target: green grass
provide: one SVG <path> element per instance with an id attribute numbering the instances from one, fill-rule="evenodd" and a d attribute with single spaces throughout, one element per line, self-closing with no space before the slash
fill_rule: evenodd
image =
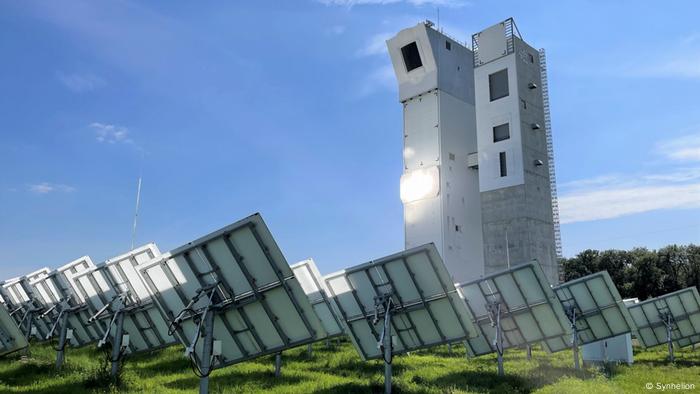
<path id="1" fill-rule="evenodd" d="M 446 346 L 394 358 L 394 385 L 396 393 L 539 393 L 628 393 L 645 392 L 645 383 L 694 383 L 697 389 L 682 392 L 700 392 L 700 350 L 694 353 L 689 350 L 677 351 L 677 363 L 667 363 L 665 347 L 644 351 L 636 349 L 633 367 L 617 366 L 606 371 L 590 368 L 578 373 L 573 369 L 571 351 L 550 354 L 535 350 L 531 361 L 526 360 L 524 351 L 515 350 L 506 352 L 505 363 L 506 376 L 500 379 L 496 374 L 496 363 L 494 355 L 465 360 L 463 347 L 449 354 Z M 68 349 L 65 367 L 60 373 L 54 370 L 55 351 L 48 345 L 33 345 L 30 357 L 10 356 L 0 360 L 0 393 L 89 393 L 93 392 L 168 393 L 196 392 L 199 381 L 182 355 L 182 347 L 176 346 L 149 354 L 134 356 L 126 361 L 121 386 L 111 385 L 99 372 L 103 353 L 90 346 L 83 349 Z M 263 357 L 252 361 L 217 370 L 210 376 L 211 393 L 358 393 L 381 392 L 383 388 L 383 365 L 380 361 L 362 362 L 349 342 L 345 341 L 329 350 L 321 343 L 314 345 L 313 357 L 309 358 L 304 347 L 284 352 L 281 378 L 274 378 L 274 356 Z"/>

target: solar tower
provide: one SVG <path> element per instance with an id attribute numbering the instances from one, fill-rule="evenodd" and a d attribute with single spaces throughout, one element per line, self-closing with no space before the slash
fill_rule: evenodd
<path id="1" fill-rule="evenodd" d="M 476 161 L 477 142 L 476 135 L 473 64 L 471 51 L 461 43 L 434 29 L 429 21 L 401 31 L 387 42 L 389 52 L 399 86 L 399 98 L 403 106 L 404 127 L 403 172 L 400 183 L 401 199 L 404 205 L 405 245 L 408 249 L 434 242 L 455 283 L 476 279 L 484 273 L 479 182 Z"/>
<path id="2" fill-rule="evenodd" d="M 485 268 L 486 273 L 506 269 L 514 262 L 537 260 L 542 267 L 549 281 L 554 284 L 559 282 L 558 254 L 558 220 L 551 145 L 551 137 L 548 132 L 549 121 L 547 95 L 543 89 L 547 78 L 543 77 L 544 55 L 524 42 L 512 18 L 472 35 L 477 141 Z"/>

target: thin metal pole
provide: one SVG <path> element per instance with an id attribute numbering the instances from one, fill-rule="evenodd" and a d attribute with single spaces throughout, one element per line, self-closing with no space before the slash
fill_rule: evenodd
<path id="1" fill-rule="evenodd" d="M 510 261 L 509 249 L 508 238 L 508 231 L 506 227 L 505 233 L 506 251 L 507 264 L 507 268 L 509 269 L 511 268 Z"/>
<path id="2" fill-rule="evenodd" d="M 498 376 L 504 376 L 503 355 L 504 351 L 503 350 L 503 345 L 502 330 L 500 318 L 500 309 L 501 305 L 499 302 L 496 307 L 497 311 L 496 326 L 497 330 L 496 335 L 496 346 L 497 350 L 498 370 Z"/>
<path id="3" fill-rule="evenodd" d="M 578 337 L 577 333 L 576 318 L 576 310 L 572 308 L 572 342 L 573 346 L 574 366 L 576 370 L 580 370 L 579 357 Z"/>
<path id="4" fill-rule="evenodd" d="M 532 360 L 532 349 L 531 345 L 527 345 L 526 349 L 527 353 L 527 360 L 530 361 Z"/>
<path id="5" fill-rule="evenodd" d="M 313 348 L 312 344 L 308 344 L 307 347 L 307 355 L 310 359 L 313 355 Z"/>
<path id="6" fill-rule="evenodd" d="M 68 314 L 64 312 L 60 318 L 60 333 L 59 337 L 57 354 L 56 359 L 56 369 L 61 369 L 64 361 L 64 351 L 66 344 L 66 338 L 68 329 L 67 324 Z"/>
<path id="7" fill-rule="evenodd" d="M 203 376 L 200 379 L 200 394 L 207 394 L 209 390 L 209 378 L 212 368 L 211 362 L 213 349 L 214 314 L 212 310 L 208 309 L 204 318 L 204 339 L 202 351 L 201 365 L 200 369 Z"/>
<path id="8" fill-rule="evenodd" d="M 119 366 L 121 355 L 122 340 L 123 332 L 123 328 L 124 314 L 121 312 L 117 312 L 116 323 L 115 335 L 113 343 L 112 356 L 112 362 L 111 375 L 113 378 L 117 376 L 119 370 Z"/>
<path id="9" fill-rule="evenodd" d="M 671 362 L 674 362 L 674 354 L 672 338 L 672 332 L 671 313 L 667 314 L 666 324 L 667 332 L 667 340 L 668 344 L 669 358 Z"/>
<path id="10" fill-rule="evenodd" d="M 275 361 L 275 377 L 279 377 L 281 376 L 282 358 L 282 353 L 280 352 L 276 354 Z"/>
<path id="11" fill-rule="evenodd" d="M 385 315 L 383 344 L 384 350 L 385 376 L 385 394 L 391 394 L 392 390 L 392 357 L 393 353 L 391 333 L 391 309 L 389 305 Z M 387 304 L 390 305 L 389 301 Z"/>

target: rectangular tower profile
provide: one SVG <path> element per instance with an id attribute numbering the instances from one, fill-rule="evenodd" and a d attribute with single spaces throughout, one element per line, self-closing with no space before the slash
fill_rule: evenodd
<path id="1" fill-rule="evenodd" d="M 463 282 L 478 278 L 484 274 L 481 204 L 478 173 L 475 165 L 469 166 L 470 160 L 475 162 L 477 149 L 473 59 L 472 53 L 466 46 L 434 29 L 429 21 L 401 31 L 387 42 L 389 52 L 399 86 L 399 97 L 403 107 L 404 125 L 403 174 L 400 181 L 401 199 L 404 205 L 405 243 L 408 248 L 431 242 L 435 244 L 455 282 Z"/>
<path id="2" fill-rule="evenodd" d="M 509 265 L 537 259 L 551 283 L 559 283 L 559 277 L 553 208 L 553 191 L 550 179 L 550 157 L 545 122 L 546 107 L 542 87 L 543 78 L 539 52 L 523 41 L 511 18 L 472 36 L 479 173 L 479 186 L 481 197 L 485 273 L 506 269 Z"/>

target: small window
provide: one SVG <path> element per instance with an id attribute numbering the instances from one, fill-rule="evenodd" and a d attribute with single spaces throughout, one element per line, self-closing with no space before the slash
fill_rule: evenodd
<path id="1" fill-rule="evenodd" d="M 451 50 L 451 43 L 448 41 L 446 41 L 445 44 L 447 50 Z"/>
<path id="2" fill-rule="evenodd" d="M 499 153 L 500 171 L 500 176 L 503 177 L 507 177 L 507 173 L 506 152 L 501 152 Z"/>
<path id="3" fill-rule="evenodd" d="M 489 81 L 490 101 L 492 101 L 508 96 L 509 94 L 508 78 L 507 69 L 502 70 L 497 72 L 489 75 Z"/>
<path id="4" fill-rule="evenodd" d="M 509 139 L 510 135 L 509 134 L 509 123 L 499 125 L 493 127 L 493 142 L 497 142 Z"/>
<path id="5" fill-rule="evenodd" d="M 534 63 L 534 56 L 530 53 L 528 53 L 528 58 L 530 62 L 530 63 Z"/>
<path id="6" fill-rule="evenodd" d="M 405 65 L 408 72 L 422 66 L 422 63 L 416 42 L 413 42 L 401 48 L 401 50 Z"/>

